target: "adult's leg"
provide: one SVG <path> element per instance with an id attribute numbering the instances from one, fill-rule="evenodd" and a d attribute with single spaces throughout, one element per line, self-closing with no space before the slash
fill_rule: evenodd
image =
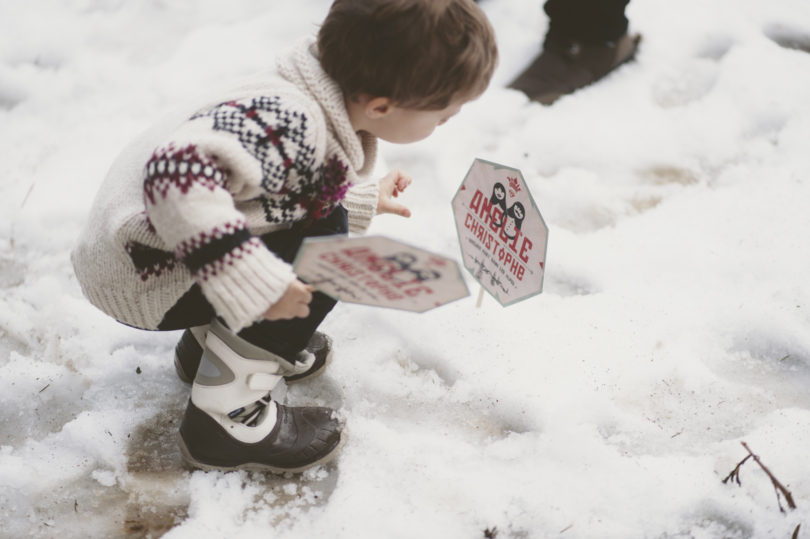
<path id="1" fill-rule="evenodd" d="M 616 40 L 626 33 L 628 26 L 628 20 L 625 15 L 625 8 L 630 0 L 547 0 L 544 5 L 544 9 L 549 19 L 547 38 L 551 36 L 556 39 L 563 39 L 588 44 L 594 44 Z"/>

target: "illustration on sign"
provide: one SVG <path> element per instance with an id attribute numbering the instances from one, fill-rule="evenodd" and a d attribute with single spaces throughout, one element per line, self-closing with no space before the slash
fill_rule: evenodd
<path id="1" fill-rule="evenodd" d="M 464 266 L 484 288 L 505 307 L 542 292 L 548 234 L 548 229 L 519 170 L 476 158 L 452 201 Z"/>
<path id="2" fill-rule="evenodd" d="M 292 266 L 299 278 L 326 294 L 340 301 L 400 309 L 417 312 L 423 312 L 467 296 L 469 292 L 456 262 L 441 255 L 383 236 L 365 236 L 352 238 L 306 238 Z"/>

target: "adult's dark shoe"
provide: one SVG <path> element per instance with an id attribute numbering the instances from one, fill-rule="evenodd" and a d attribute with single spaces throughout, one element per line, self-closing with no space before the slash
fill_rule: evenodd
<path id="1" fill-rule="evenodd" d="M 508 87 L 524 92 L 530 99 L 549 106 L 560 97 L 571 93 L 600 79 L 621 65 L 634 58 L 641 39 L 640 35 L 623 34 L 618 40 L 592 44 L 587 44 L 566 40 L 547 38 L 542 52 Z"/>
<path id="2" fill-rule="evenodd" d="M 183 458 L 190 466 L 201 469 L 232 470 L 238 469 L 277 472 L 298 472 L 333 459 L 342 444 L 341 428 L 331 409 L 320 407 L 287 407 L 272 400 L 271 391 L 283 377 L 283 359 L 245 341 L 215 321 L 208 330 L 201 361 L 192 385 L 191 396 L 180 429 L 179 444 Z"/>
<path id="3" fill-rule="evenodd" d="M 292 384 L 314 378 L 323 373 L 325 369 L 332 359 L 333 354 L 332 339 L 324 333 L 315 332 L 299 360 L 292 364 L 285 362 L 288 368 L 284 377 L 286 384 Z M 185 384 L 191 384 L 199 367 L 203 352 L 203 348 L 209 325 L 185 329 L 176 346 L 174 364 L 177 375 Z"/>

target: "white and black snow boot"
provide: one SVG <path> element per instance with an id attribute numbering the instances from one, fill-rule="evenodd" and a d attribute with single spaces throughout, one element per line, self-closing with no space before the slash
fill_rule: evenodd
<path id="1" fill-rule="evenodd" d="M 290 374 L 291 365 L 281 357 L 250 344 L 215 321 L 208 330 L 201 362 L 193 383 L 191 395 L 180 429 L 180 446 L 183 457 L 191 466 L 202 469 L 232 470 L 239 469 L 276 472 L 298 472 L 330 460 L 335 456 L 342 442 L 340 426 L 331 409 L 322 407 L 288 407 L 273 401 L 270 392 L 285 374 Z"/>
<path id="2" fill-rule="evenodd" d="M 323 373 L 333 356 L 332 340 L 328 335 L 316 331 L 309 341 L 305 350 L 306 354 L 300 354 L 290 372 L 284 375 L 286 384 L 292 384 L 308 379 L 314 378 Z M 191 384 L 199 367 L 203 352 L 203 348 L 208 330 L 210 325 L 187 328 L 182 335 L 176 346 L 174 364 L 177 375 L 185 384 Z"/>

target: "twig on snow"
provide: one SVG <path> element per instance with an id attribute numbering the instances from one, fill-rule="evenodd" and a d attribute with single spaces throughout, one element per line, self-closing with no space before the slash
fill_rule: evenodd
<path id="1" fill-rule="evenodd" d="M 754 460 L 766 474 L 769 478 L 775 490 L 780 511 L 784 513 L 785 511 L 782 505 L 781 499 L 783 495 L 790 509 L 796 509 L 796 505 L 793 499 L 791 492 L 780 482 L 776 478 L 770 470 L 763 464 L 758 456 L 754 454 L 746 442 L 742 441 L 741 444 L 749 453 L 743 460 L 739 462 L 731 472 L 722 481 L 724 484 L 731 480 L 741 486 L 740 475 L 740 468 L 749 458 L 753 458 Z M 794 538 L 798 536 L 799 526 L 794 533 Z"/>
<path id="2" fill-rule="evenodd" d="M 797 509 L 792 496 L 792 495 L 776 478 L 771 472 L 760 460 L 758 456 L 754 454 L 746 443 L 747 442 L 740 442 L 761 468 L 768 476 L 772 483 L 777 494 L 777 498 L 779 506 L 781 512 L 785 512 L 781 503 L 780 493 L 784 496 L 790 509 Z"/>
<path id="3" fill-rule="evenodd" d="M 735 467 L 722 481 L 724 484 L 731 480 L 732 482 L 736 482 L 739 485 L 741 485 L 740 476 L 740 469 L 743 464 L 752 456 L 749 454 L 735 466 Z"/>

